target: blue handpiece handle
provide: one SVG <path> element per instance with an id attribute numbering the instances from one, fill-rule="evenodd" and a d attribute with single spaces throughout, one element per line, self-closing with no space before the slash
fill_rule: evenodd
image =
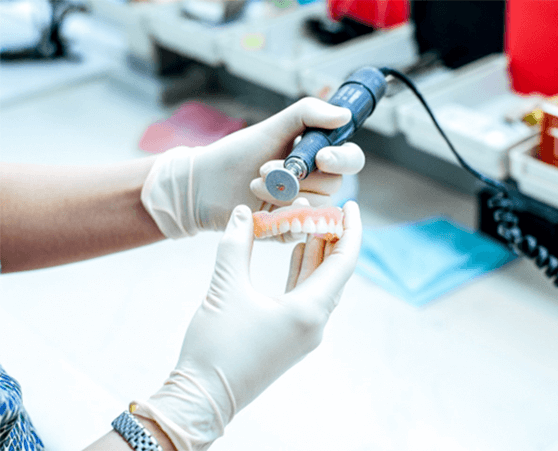
<path id="1" fill-rule="evenodd" d="M 304 178 L 310 174 L 316 167 L 315 160 L 317 153 L 326 146 L 340 145 L 347 141 L 362 125 L 374 110 L 377 103 L 386 92 L 386 84 L 385 77 L 377 68 L 367 67 L 356 72 L 343 84 L 329 101 L 331 104 L 347 108 L 351 111 L 352 115 L 350 122 L 343 126 L 333 130 L 314 128 L 307 129 L 301 140 L 285 161 L 285 167 L 291 159 L 295 158 L 302 161 L 306 166 L 307 170 Z"/>

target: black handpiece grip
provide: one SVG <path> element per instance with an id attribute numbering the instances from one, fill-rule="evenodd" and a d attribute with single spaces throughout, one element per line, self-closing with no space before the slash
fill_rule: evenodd
<path id="1" fill-rule="evenodd" d="M 385 93 L 387 85 L 385 77 L 378 69 L 367 67 L 357 71 L 348 78 L 329 101 L 331 104 L 347 108 L 351 111 L 352 115 L 350 122 L 343 126 L 332 130 L 317 128 L 308 128 L 301 140 L 285 161 L 285 167 L 294 158 L 304 163 L 307 169 L 304 178 L 316 168 L 315 159 L 318 152 L 324 147 L 334 145 L 340 145 L 347 141 L 362 125 L 374 110 L 378 102 Z"/>

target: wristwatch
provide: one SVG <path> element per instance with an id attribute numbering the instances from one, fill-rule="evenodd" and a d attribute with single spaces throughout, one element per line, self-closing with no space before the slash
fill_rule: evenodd
<path id="1" fill-rule="evenodd" d="M 111 424 L 114 429 L 127 441 L 131 448 L 137 451 L 164 451 L 157 441 L 139 420 L 132 414 L 128 411 L 125 411 L 115 419 Z"/>

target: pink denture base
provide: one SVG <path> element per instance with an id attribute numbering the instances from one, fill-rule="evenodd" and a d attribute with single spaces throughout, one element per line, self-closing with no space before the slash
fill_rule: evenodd
<path id="1" fill-rule="evenodd" d="M 258 238 L 263 238 L 277 235 L 289 232 L 298 233 L 307 233 L 331 241 L 341 238 L 343 234 L 343 212 L 340 208 L 336 207 L 315 208 L 309 207 L 296 207 L 288 206 L 269 212 L 257 212 L 253 214 L 254 226 L 254 235 Z"/>

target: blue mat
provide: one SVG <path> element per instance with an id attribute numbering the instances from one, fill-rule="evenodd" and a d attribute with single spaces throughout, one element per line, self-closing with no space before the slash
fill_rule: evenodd
<path id="1" fill-rule="evenodd" d="M 415 223 L 410 223 L 379 229 L 364 229 L 363 243 L 356 271 L 386 289 L 389 292 L 415 306 L 423 305 L 471 279 L 501 266 L 514 259 L 515 255 L 500 243 L 478 232 L 468 230 L 444 218 L 433 218 Z"/>

